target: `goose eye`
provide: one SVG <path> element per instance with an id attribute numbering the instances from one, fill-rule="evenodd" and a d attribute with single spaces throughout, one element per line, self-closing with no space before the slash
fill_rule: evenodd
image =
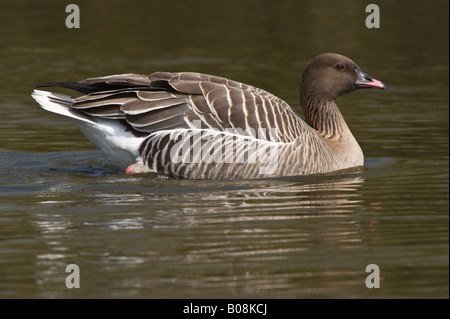
<path id="1" fill-rule="evenodd" d="M 343 70 L 344 69 L 344 65 L 340 63 L 336 65 L 335 68 L 339 70 Z"/>

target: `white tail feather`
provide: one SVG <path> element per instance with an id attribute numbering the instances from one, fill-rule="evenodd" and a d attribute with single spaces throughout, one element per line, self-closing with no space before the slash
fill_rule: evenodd
<path id="1" fill-rule="evenodd" d="M 65 116 L 75 120 L 75 123 L 84 135 L 98 148 L 102 151 L 109 163 L 121 169 L 125 169 L 131 164 L 135 163 L 139 157 L 138 149 L 144 138 L 136 136 L 117 120 L 104 119 L 99 117 L 93 117 L 76 110 L 70 109 L 74 99 L 67 95 L 38 90 L 34 90 L 32 96 L 40 105 L 45 110 Z"/>
<path id="2" fill-rule="evenodd" d="M 73 103 L 73 98 L 67 95 L 49 92 L 35 89 L 32 94 L 32 96 L 40 105 L 44 109 L 48 111 L 72 118 L 80 121 L 91 122 L 93 120 L 86 115 L 78 111 L 72 110 L 68 107 Z"/>

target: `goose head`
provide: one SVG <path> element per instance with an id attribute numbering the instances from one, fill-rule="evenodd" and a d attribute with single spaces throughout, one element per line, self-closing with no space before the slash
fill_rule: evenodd
<path id="1" fill-rule="evenodd" d="M 340 96 L 351 92 L 357 89 L 368 88 L 387 89 L 386 85 L 380 81 L 376 80 L 360 69 L 356 63 L 347 57 L 334 53 L 325 53 L 319 55 L 310 61 L 306 67 L 303 73 L 300 86 L 300 98 L 302 106 L 306 100 L 333 101 Z"/>

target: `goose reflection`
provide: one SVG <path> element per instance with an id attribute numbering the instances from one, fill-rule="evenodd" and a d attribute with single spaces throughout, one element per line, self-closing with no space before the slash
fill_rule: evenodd
<path id="1" fill-rule="evenodd" d="M 364 177 L 358 172 L 339 176 L 322 176 L 280 179 L 272 179 L 253 181 L 216 182 L 206 181 L 155 180 L 145 186 L 141 185 L 133 191 L 114 183 L 114 188 L 109 187 L 94 195 L 94 203 L 105 205 L 123 206 L 125 211 L 127 205 L 132 207 L 134 217 L 129 215 L 108 221 L 108 226 L 112 229 L 126 229 L 128 223 L 131 229 L 160 226 L 180 228 L 193 227 L 197 225 L 230 223 L 248 221 L 260 221 L 289 220 L 324 216 L 331 217 L 346 216 L 361 209 L 364 203 L 358 190 L 364 183 Z M 143 181 L 132 181 L 138 183 Z"/>
<path id="2" fill-rule="evenodd" d="M 245 291 L 250 293 L 268 291 L 278 287 L 297 290 L 299 280 L 306 280 L 310 278 L 337 277 L 328 270 L 335 262 L 336 255 L 333 251 L 350 251 L 360 246 L 367 226 L 358 216 L 363 207 L 363 200 L 359 190 L 364 184 L 364 176 L 359 172 L 345 175 L 230 182 L 155 180 L 131 188 L 130 177 L 112 176 L 102 180 L 103 185 L 90 185 L 88 190 L 83 190 L 78 186 L 76 196 L 86 198 L 82 206 L 71 204 L 71 210 L 63 203 L 58 203 L 58 197 L 50 201 L 48 197 L 41 204 L 47 208 L 52 207 L 52 212 L 45 213 L 36 224 L 41 238 L 49 246 L 36 257 L 39 268 L 51 272 L 45 276 L 41 273 L 35 275 L 45 282 L 52 280 L 55 271 L 72 259 L 78 260 L 81 255 L 92 255 L 92 261 L 101 273 L 106 270 L 114 274 L 125 274 L 115 279 L 116 285 L 130 288 L 173 287 L 188 287 L 193 291 L 203 292 L 211 289 Z M 352 266 L 339 272 L 339 276 L 356 277 L 355 260 Z M 167 278 L 154 273 L 150 269 L 172 269 L 169 284 Z M 274 276 L 273 269 L 280 269 L 283 273 Z M 138 280 L 124 270 L 140 275 Z M 78 238 L 75 245 L 71 240 L 75 234 Z M 80 232 L 86 236 L 79 237 Z"/>

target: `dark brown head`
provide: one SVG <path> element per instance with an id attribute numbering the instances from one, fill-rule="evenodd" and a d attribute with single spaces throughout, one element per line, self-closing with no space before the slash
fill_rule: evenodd
<path id="1" fill-rule="evenodd" d="M 324 53 L 316 57 L 308 63 L 303 73 L 300 86 L 300 101 L 302 105 L 307 100 L 333 101 L 342 95 L 353 91 L 360 88 L 372 88 L 387 89 L 385 84 L 372 78 L 361 70 L 355 62 L 344 56 L 334 53 Z"/>

